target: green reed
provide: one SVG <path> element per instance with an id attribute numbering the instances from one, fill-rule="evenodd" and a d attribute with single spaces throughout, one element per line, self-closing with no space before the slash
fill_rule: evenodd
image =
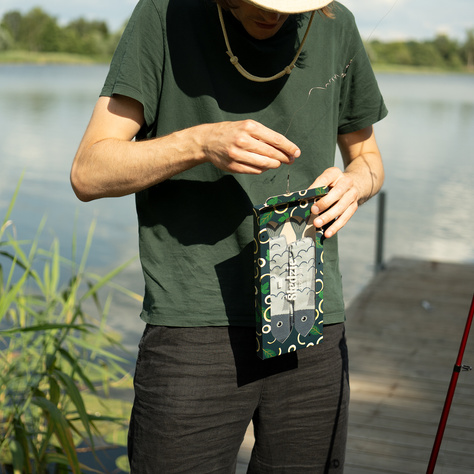
<path id="1" fill-rule="evenodd" d="M 46 473 L 54 464 L 56 472 L 99 472 L 81 464 L 78 458 L 78 446 L 88 446 L 93 452 L 96 439 L 103 439 L 104 422 L 113 422 L 123 426 L 127 415 L 109 416 L 90 411 L 86 405 L 92 396 L 100 402 L 108 395 L 109 387 L 129 375 L 124 368 L 127 359 L 116 354 L 125 354 L 118 337 L 107 328 L 106 320 L 112 299 L 112 288 L 121 290 L 133 298 L 140 299 L 138 295 L 121 288 L 111 280 L 131 262 L 126 262 L 102 277 L 88 273 L 86 265 L 95 225 L 90 226 L 84 250 L 76 264 L 76 238 L 72 244 L 72 258 L 68 260 L 61 256 L 59 242 L 54 238 L 49 249 L 41 248 L 40 237 L 45 225 L 43 220 L 34 239 L 22 242 L 15 237 L 16 230 L 10 218 L 19 189 L 19 183 L 0 228 L 0 464 L 10 465 L 14 473 Z M 105 304 L 100 303 L 106 291 Z M 92 308 L 95 316 L 84 308 Z"/>

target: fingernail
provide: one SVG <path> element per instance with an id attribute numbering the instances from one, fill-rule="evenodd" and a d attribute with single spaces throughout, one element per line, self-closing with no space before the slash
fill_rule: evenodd
<path id="1" fill-rule="evenodd" d="M 313 205 L 311 209 L 311 212 L 314 214 L 319 214 L 320 211 L 318 207 L 314 205 Z"/>
<path id="2" fill-rule="evenodd" d="M 322 227 L 323 223 L 322 219 L 319 218 L 314 221 L 317 228 L 318 227 Z"/>
<path id="3" fill-rule="evenodd" d="M 301 151 L 298 149 L 293 156 L 293 158 L 297 158 L 301 155 Z"/>

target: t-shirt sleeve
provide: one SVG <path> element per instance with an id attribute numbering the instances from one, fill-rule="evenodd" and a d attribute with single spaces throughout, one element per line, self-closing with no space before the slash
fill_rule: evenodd
<path id="1" fill-rule="evenodd" d="M 105 83 L 100 95 L 110 97 L 115 94 L 123 95 L 139 101 L 144 106 L 144 114 L 147 127 L 151 127 L 156 119 L 157 106 L 160 96 L 164 51 L 163 44 L 164 32 L 162 19 L 153 0 L 141 0 L 137 5 L 127 25 L 113 57 Z"/>
<path id="2" fill-rule="evenodd" d="M 353 28 L 352 38 L 350 42 L 350 51 L 347 57 L 351 58 L 348 62 L 346 73 L 343 83 L 341 92 L 339 110 L 338 134 L 344 134 L 360 130 L 377 122 L 384 118 L 388 112 L 378 86 L 377 81 L 361 38 L 354 21 Z"/>

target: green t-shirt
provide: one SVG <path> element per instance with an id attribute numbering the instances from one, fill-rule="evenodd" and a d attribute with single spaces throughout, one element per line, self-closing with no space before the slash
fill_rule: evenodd
<path id="1" fill-rule="evenodd" d="M 211 0 L 143 0 L 138 3 L 114 56 L 102 95 L 122 94 L 143 103 L 146 122 L 136 139 L 159 137 L 197 124 L 253 119 L 286 136 L 301 148 L 302 154 L 291 167 L 283 166 L 256 176 L 223 172 L 210 164 L 200 165 L 137 194 L 136 201 L 139 224 L 140 255 L 145 281 L 145 294 L 141 319 L 152 324 L 187 327 L 233 325 L 254 326 L 253 241 L 252 205 L 263 203 L 268 197 L 285 193 L 288 169 L 292 191 L 306 189 L 327 168 L 334 164 L 337 135 L 359 130 L 376 122 L 386 115 L 386 110 L 352 15 L 344 6 L 336 4 L 334 20 L 317 13 L 297 66 L 291 74 L 272 82 L 256 83 L 242 77 L 229 61 L 215 3 Z M 240 63 L 253 75 L 270 76 L 280 71 L 291 62 L 307 26 L 309 15 L 290 16 L 276 36 L 266 40 L 254 40 L 230 12 L 223 12 L 231 46 Z M 337 236 L 324 242 L 324 323 L 329 324 L 344 321 L 342 287 L 338 264 Z"/>

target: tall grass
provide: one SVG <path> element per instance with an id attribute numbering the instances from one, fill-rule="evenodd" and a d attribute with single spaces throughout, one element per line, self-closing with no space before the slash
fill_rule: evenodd
<path id="1" fill-rule="evenodd" d="M 112 280 L 129 262 L 125 263 L 102 277 L 90 274 L 85 270 L 95 225 L 90 226 L 84 252 L 76 259 L 76 242 L 73 238 L 71 260 L 61 257 L 58 239 L 53 239 L 50 248 L 44 249 L 39 244 L 44 221 L 40 224 L 36 237 L 30 241 L 17 240 L 14 224 L 10 219 L 19 188 L 19 183 L 0 228 L 0 464 L 10 465 L 14 473 L 47 473 L 54 464 L 54 472 L 74 472 L 95 471 L 79 462 L 77 446 L 87 444 L 93 451 L 97 437 L 102 437 L 100 421 L 124 423 L 124 418 L 106 416 L 91 412 L 84 402 L 90 394 L 99 399 L 107 395 L 110 384 L 127 375 L 124 368 L 125 358 L 118 355 L 122 349 L 118 339 L 106 327 L 106 317 L 111 304 L 112 292 L 108 292 L 102 305 L 101 300 L 105 289 L 110 287 Z M 94 308 L 95 316 L 88 313 L 84 307 Z M 139 299 L 138 295 L 128 292 L 130 296 Z"/>

